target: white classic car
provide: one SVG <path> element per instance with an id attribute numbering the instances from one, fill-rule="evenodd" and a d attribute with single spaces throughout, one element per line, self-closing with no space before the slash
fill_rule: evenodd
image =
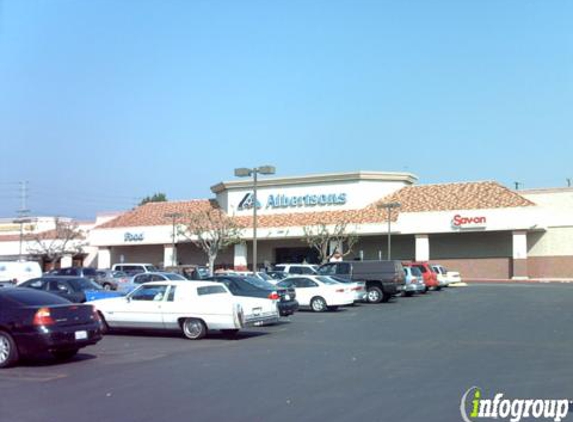
<path id="1" fill-rule="evenodd" d="M 125 297 L 101 300 L 90 302 L 98 311 L 106 328 L 133 329 L 151 329 L 180 330 L 188 339 L 200 339 L 206 335 L 208 330 L 219 330 L 231 334 L 237 333 L 241 328 L 277 322 L 279 318 L 276 302 L 271 299 L 233 296 L 224 284 L 213 282 L 171 280 L 167 281 L 144 283 Z"/>

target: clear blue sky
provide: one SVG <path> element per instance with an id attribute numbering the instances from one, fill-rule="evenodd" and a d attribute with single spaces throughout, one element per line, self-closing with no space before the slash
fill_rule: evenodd
<path id="1" fill-rule="evenodd" d="M 275 164 L 278 176 L 359 170 L 408 171 L 417 175 L 421 183 L 496 180 L 510 187 L 518 180 L 525 188 L 565 186 L 573 171 L 573 2 L 544 0 L 385 1 L 333 0 L 155 0 L 0 0 L 0 217 L 11 217 L 19 207 L 18 181 L 29 180 L 31 213 L 93 218 L 97 212 L 130 208 L 142 197 L 161 190 L 171 199 L 211 198 L 210 186 L 233 177 L 234 167 Z"/>

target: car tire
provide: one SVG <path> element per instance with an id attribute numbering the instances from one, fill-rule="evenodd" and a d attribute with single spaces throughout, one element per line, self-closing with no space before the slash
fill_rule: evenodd
<path id="1" fill-rule="evenodd" d="M 419 293 L 423 294 L 427 294 L 429 290 L 429 288 L 427 286 Z"/>
<path id="2" fill-rule="evenodd" d="M 63 350 L 53 351 L 52 354 L 56 359 L 61 360 L 68 360 L 72 359 L 78 352 L 80 350 L 76 348 L 76 349 Z"/>
<path id="3" fill-rule="evenodd" d="M 411 297 L 415 294 L 414 293 L 413 291 L 406 291 L 405 293 L 404 291 L 404 296 L 407 297 Z"/>
<path id="4" fill-rule="evenodd" d="M 207 328 L 205 324 L 202 320 L 194 318 L 188 318 L 182 321 L 182 331 L 186 338 L 193 340 L 197 340 L 201 339 L 205 337 L 207 333 Z"/>
<path id="5" fill-rule="evenodd" d="M 113 286 L 112 285 L 108 283 L 104 283 L 102 287 L 103 287 L 104 290 L 109 291 L 113 290 Z"/>
<path id="6" fill-rule="evenodd" d="M 327 305 L 325 299 L 319 296 L 313 298 L 310 303 L 311 310 L 315 312 L 323 312 L 327 310 Z"/>
<path id="7" fill-rule="evenodd" d="M 379 303 L 383 300 L 383 295 L 382 291 L 379 287 L 373 286 L 369 288 L 368 287 L 367 295 L 367 299 L 368 303 Z"/>
<path id="8" fill-rule="evenodd" d="M 436 286 L 434 289 L 434 290 L 439 291 L 442 289 L 442 286 Z"/>
<path id="9" fill-rule="evenodd" d="M 15 342 L 10 334 L 4 331 L 0 331 L 0 368 L 5 368 L 14 365 L 18 361 L 19 357 L 19 353 Z"/>
<path id="10" fill-rule="evenodd" d="M 105 319 L 105 318 L 101 312 L 98 312 L 101 322 L 101 334 L 104 335 L 110 332 L 110 328 Z"/>

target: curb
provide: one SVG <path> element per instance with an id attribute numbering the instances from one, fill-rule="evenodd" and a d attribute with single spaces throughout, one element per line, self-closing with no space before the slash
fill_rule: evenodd
<path id="1" fill-rule="evenodd" d="M 465 281 L 469 284 L 569 284 L 573 285 L 573 279 L 514 279 L 469 279 Z"/>

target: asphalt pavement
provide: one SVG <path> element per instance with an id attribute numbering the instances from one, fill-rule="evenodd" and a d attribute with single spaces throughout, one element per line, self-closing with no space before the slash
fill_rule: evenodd
<path id="1" fill-rule="evenodd" d="M 487 397 L 499 392 L 514 398 L 573 398 L 573 367 L 571 363 L 573 285 L 549 284 L 500 285 L 488 284 L 447 290 L 409 298 L 399 298 L 387 304 L 355 306 L 321 314 L 299 312 L 275 326 L 257 328 L 242 332 L 234 339 L 214 333 L 204 340 L 190 341 L 176 334 L 162 335 L 147 333 L 107 335 L 98 345 L 84 349 L 70 362 L 61 363 L 47 357 L 0 371 L 0 422 L 123 422 L 344 421 L 413 421 L 436 422 L 461 421 L 460 402 L 464 393 L 473 386 L 479 386 Z"/>

